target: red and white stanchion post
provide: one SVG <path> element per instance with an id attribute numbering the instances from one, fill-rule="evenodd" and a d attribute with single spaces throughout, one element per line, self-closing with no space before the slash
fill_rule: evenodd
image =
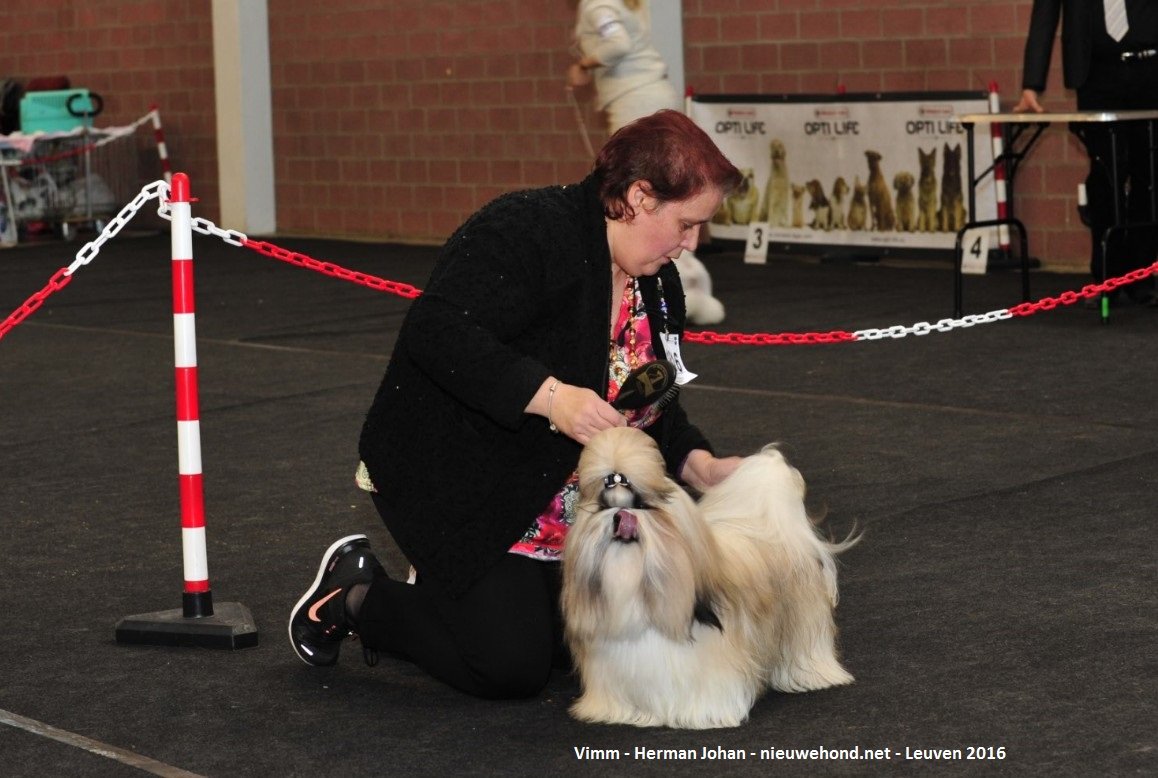
<path id="1" fill-rule="evenodd" d="M 208 574 L 200 435 L 193 268 L 191 199 L 188 178 L 183 172 L 172 176 L 170 196 L 173 315 L 179 486 L 183 557 L 184 585 L 181 611 L 165 611 L 128 617 L 117 625 L 117 642 L 233 648 L 242 648 L 258 644 L 256 627 L 248 610 L 238 603 L 222 603 L 215 614 Z"/>
<path id="2" fill-rule="evenodd" d="M 1008 208 L 1005 165 L 1003 160 L 1004 148 L 1004 137 L 1001 123 L 993 121 L 990 125 L 992 150 L 994 161 L 994 178 L 997 218 L 1002 221 L 1008 218 Z M 1008 258 L 1010 251 L 1010 235 L 1008 225 L 1002 223 L 998 228 L 998 244 L 1003 257 Z M 991 114 L 1000 113 L 1000 102 L 997 82 L 993 81 L 989 85 L 989 109 Z"/>
<path id="3" fill-rule="evenodd" d="M 172 223 L 171 243 L 174 351 L 178 445 L 178 458 L 184 575 L 183 612 L 186 617 L 213 616 L 213 608 L 208 576 L 201 458 L 192 248 L 191 211 L 188 180 L 184 174 L 178 174 L 172 181 L 170 208 Z"/>
<path id="4" fill-rule="evenodd" d="M 155 140 L 164 180 L 168 183 L 172 183 L 172 173 L 163 130 L 161 123 L 158 107 L 154 104 L 150 111 Z"/>

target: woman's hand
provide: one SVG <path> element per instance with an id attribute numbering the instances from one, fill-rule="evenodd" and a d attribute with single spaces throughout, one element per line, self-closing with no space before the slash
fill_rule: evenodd
<path id="1" fill-rule="evenodd" d="M 623 415 L 592 390 L 582 387 L 567 384 L 550 377 L 541 386 L 525 411 L 543 416 L 561 433 L 583 445 L 587 444 L 596 433 L 607 428 L 625 426 L 627 422 Z"/>
<path id="2" fill-rule="evenodd" d="M 589 69 L 583 66 L 582 61 L 578 61 L 570 65 L 567 71 L 567 76 L 566 80 L 568 88 L 577 89 L 586 86 L 592 82 L 592 76 Z"/>
<path id="3" fill-rule="evenodd" d="M 742 457 L 734 456 L 718 458 L 706 450 L 700 449 L 694 449 L 686 458 L 679 476 L 685 483 L 699 491 L 718 484 L 734 472 L 743 461 Z"/>
<path id="4" fill-rule="evenodd" d="M 1035 90 L 1029 89 L 1024 89 L 1020 101 L 1012 108 L 1012 112 L 1016 113 L 1027 112 L 1043 113 L 1045 109 L 1041 105 L 1038 98 L 1038 94 Z"/>

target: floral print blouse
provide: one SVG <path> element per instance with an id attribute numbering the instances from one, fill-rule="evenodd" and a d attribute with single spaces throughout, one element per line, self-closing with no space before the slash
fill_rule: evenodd
<path id="1" fill-rule="evenodd" d="M 651 328 L 640 292 L 634 278 L 630 278 L 625 288 L 614 331 L 618 335 L 609 342 L 609 367 L 607 399 L 610 403 L 617 397 L 627 375 L 639 366 L 656 359 Z M 577 473 L 573 473 L 547 507 L 535 520 L 520 540 L 511 547 L 510 552 L 546 561 L 558 561 L 561 557 L 567 530 L 573 522 L 579 498 Z M 624 411 L 628 424 L 635 427 L 647 427 L 661 416 L 662 409 L 646 407 L 641 409 Z"/>

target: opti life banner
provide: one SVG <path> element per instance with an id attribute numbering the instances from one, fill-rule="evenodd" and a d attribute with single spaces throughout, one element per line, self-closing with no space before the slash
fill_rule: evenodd
<path id="1" fill-rule="evenodd" d="M 967 133 L 955 116 L 989 112 L 987 95 L 982 92 L 813 96 L 698 96 L 688 101 L 688 115 L 710 135 L 727 157 L 746 174 L 744 187 L 725 201 L 709 229 L 714 238 L 745 240 L 751 223 L 767 222 L 767 242 L 786 251 L 829 251 L 848 246 L 847 253 L 953 252 L 957 233 L 967 222 L 997 218 L 993 174 L 982 176 L 976 188 L 977 214 L 968 214 Z M 984 128 L 974 134 L 975 171 L 986 172 L 993 164 L 992 140 Z"/>

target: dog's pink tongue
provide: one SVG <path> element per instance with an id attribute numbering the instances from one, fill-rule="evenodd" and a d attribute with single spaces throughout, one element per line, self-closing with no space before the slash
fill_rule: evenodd
<path id="1" fill-rule="evenodd" d="M 637 517 L 631 512 L 627 510 L 620 510 L 615 515 L 614 536 L 619 539 L 628 541 L 637 539 Z"/>

